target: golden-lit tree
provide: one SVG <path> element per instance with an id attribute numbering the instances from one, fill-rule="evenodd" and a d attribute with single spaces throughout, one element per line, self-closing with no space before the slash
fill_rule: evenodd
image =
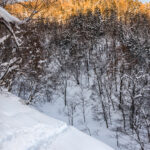
<path id="1" fill-rule="evenodd" d="M 50 20 L 56 19 L 59 22 L 63 22 L 71 16 L 76 15 L 79 13 L 87 14 L 86 13 L 90 10 L 93 14 L 97 8 L 98 8 L 103 16 L 103 17 L 107 17 L 110 16 L 112 11 L 116 13 L 118 18 L 127 22 L 129 13 L 130 14 L 140 14 L 138 13 L 149 15 L 150 17 L 150 3 L 143 4 L 137 0 L 87 0 L 60 0 L 54 1 L 56 0 L 51 1 L 47 0 L 32 0 L 34 1 L 22 2 L 16 3 L 12 5 L 7 5 L 6 9 L 10 10 L 8 11 L 16 15 L 20 15 L 19 17 L 23 18 L 28 17 L 33 14 L 34 14 L 34 18 L 47 18 Z"/>

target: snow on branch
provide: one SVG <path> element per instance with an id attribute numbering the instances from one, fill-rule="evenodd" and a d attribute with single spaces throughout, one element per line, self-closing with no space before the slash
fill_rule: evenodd
<path id="1" fill-rule="evenodd" d="M 23 22 L 21 21 L 17 18 L 8 13 L 4 8 L 0 7 L 0 19 L 2 19 L 7 22 L 10 23 L 12 23 L 17 24 L 15 23 L 20 24 Z"/>
<path id="2" fill-rule="evenodd" d="M 7 10 L 3 9 L 5 8 L 0 7 L 0 23 L 4 25 L 9 32 L 11 33 L 14 38 L 15 42 L 17 46 L 18 47 L 19 47 L 19 43 L 14 32 L 13 27 L 12 29 L 11 24 L 20 24 L 23 22 L 17 18 L 13 16 L 9 13 L 8 14 Z"/>

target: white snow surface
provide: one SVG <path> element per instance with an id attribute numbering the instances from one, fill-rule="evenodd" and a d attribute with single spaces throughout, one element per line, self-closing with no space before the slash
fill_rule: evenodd
<path id="1" fill-rule="evenodd" d="M 0 7 L 0 20 L 2 18 L 3 19 L 7 22 L 12 23 L 21 23 L 21 21 L 17 18 L 13 16 L 4 9 L 5 8 Z"/>
<path id="2" fill-rule="evenodd" d="M 0 44 L 4 42 L 9 36 L 5 36 L 1 38 L 0 39 Z"/>
<path id="3" fill-rule="evenodd" d="M 73 127 L 69 126 L 65 123 L 52 118 L 42 113 L 30 106 L 27 106 L 21 102 L 23 100 L 21 100 L 17 97 L 7 92 L 0 92 L 0 150 L 113 150 L 112 148 L 101 142 L 79 131 Z"/>

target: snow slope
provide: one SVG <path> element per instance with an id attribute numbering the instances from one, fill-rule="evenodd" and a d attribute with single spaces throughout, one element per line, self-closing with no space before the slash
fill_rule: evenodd
<path id="1" fill-rule="evenodd" d="M 6 93 L 2 92 L 0 94 L 0 150 L 113 150 L 113 149 L 101 142 L 93 138 L 62 122 L 47 116 L 31 107 L 25 105 L 20 102 L 20 99 L 9 93 L 5 92 Z"/>

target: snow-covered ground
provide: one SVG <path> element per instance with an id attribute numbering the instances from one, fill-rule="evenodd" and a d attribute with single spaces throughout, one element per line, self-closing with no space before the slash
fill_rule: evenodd
<path id="1" fill-rule="evenodd" d="M 79 131 L 73 127 L 69 126 L 65 123 L 52 118 L 34 109 L 33 107 L 27 106 L 21 102 L 21 100 L 15 96 L 7 92 L 0 92 L 0 150 L 114 150 L 102 142 L 99 141 Z"/>
<path id="2" fill-rule="evenodd" d="M 99 140 L 112 147 L 113 149 L 118 150 L 128 150 L 126 149 L 134 150 L 139 149 L 135 146 L 136 144 L 134 140 L 134 139 L 127 136 L 125 134 L 117 133 L 114 129 L 118 126 L 119 122 L 115 121 L 119 118 L 120 114 L 119 115 L 116 111 L 112 111 L 112 124 L 107 129 L 103 118 L 100 118 L 100 120 L 95 120 L 94 117 L 92 109 L 94 102 L 91 98 L 91 89 L 86 86 L 86 83 L 84 79 L 82 83 L 84 84 L 80 83 L 86 87 L 82 87 L 71 80 L 68 81 L 67 94 L 67 101 L 68 105 L 66 107 L 64 104 L 64 95 L 59 93 L 55 94 L 52 98 L 51 102 L 43 102 L 45 103 L 38 102 L 35 104 L 35 108 L 47 115 L 67 123 L 68 124 L 73 126 L 83 132 Z M 84 121 L 83 110 L 83 99 L 84 101 L 84 107 L 85 119 Z M 130 149 L 126 147 L 129 145 Z M 72 120 L 73 120 L 73 124 L 72 125 Z M 71 107 L 74 106 L 73 108 Z"/>
<path id="3" fill-rule="evenodd" d="M 74 122 L 73 126 L 80 130 L 80 131 L 84 132 L 89 135 L 101 141 L 114 148 L 114 149 L 118 149 L 117 146 L 116 133 L 112 131 L 109 129 L 107 129 L 103 121 L 101 124 L 97 121 L 93 120 L 93 118 L 92 113 L 90 109 L 86 110 L 86 120 L 85 124 L 82 118 L 83 118 L 81 112 L 80 114 L 81 108 L 79 111 L 79 109 L 74 112 Z M 42 112 L 47 115 L 60 120 L 67 123 L 68 124 L 70 124 L 70 120 L 71 116 L 68 116 L 68 108 L 63 107 L 63 102 L 60 98 L 59 101 L 57 98 L 57 100 L 50 103 L 47 103 L 49 102 L 39 105 L 37 105 L 36 108 L 37 108 Z"/>

